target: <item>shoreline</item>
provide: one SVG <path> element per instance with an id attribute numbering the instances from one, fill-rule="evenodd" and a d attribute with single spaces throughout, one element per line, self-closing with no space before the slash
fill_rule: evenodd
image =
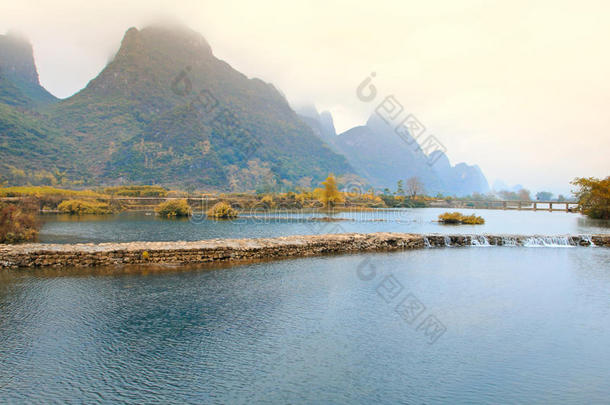
<path id="1" fill-rule="evenodd" d="M 588 236 L 582 235 L 551 236 L 531 235 L 451 235 L 396 233 L 381 232 L 364 234 L 360 233 L 313 235 L 299 235 L 271 238 L 241 239 L 217 239 L 194 241 L 102 243 L 98 244 L 45 244 L 35 243 L 15 245 L 0 245 L 0 269 L 16 268 L 65 267 L 86 267 L 116 265 L 170 264 L 175 265 L 227 262 L 238 262 L 250 260 L 316 256 L 332 254 L 420 249 L 430 247 L 501 246 L 591 246 L 610 247 L 610 234 L 604 234 Z"/>

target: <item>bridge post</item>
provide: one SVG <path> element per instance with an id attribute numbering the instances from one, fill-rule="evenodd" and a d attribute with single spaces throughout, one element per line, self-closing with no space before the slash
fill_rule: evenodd
<path id="1" fill-rule="evenodd" d="M 507 208 L 507 202 L 505 201 L 503 201 L 503 209 L 506 210 Z"/>
<path id="2" fill-rule="evenodd" d="M 537 211 L 537 202 L 533 202 L 533 211 Z"/>
<path id="3" fill-rule="evenodd" d="M 549 211 L 552 212 L 552 207 L 553 203 L 551 202 L 549 202 Z"/>
<path id="4" fill-rule="evenodd" d="M 522 208 L 522 201 L 519 201 L 518 204 L 518 210 L 521 210 Z"/>
<path id="5" fill-rule="evenodd" d="M 566 203 L 566 210 L 565 208 L 566 212 L 569 212 L 569 203 Z"/>

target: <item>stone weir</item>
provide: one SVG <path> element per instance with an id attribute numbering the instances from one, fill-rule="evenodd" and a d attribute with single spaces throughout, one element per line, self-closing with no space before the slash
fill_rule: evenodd
<path id="1" fill-rule="evenodd" d="M 217 239 L 200 241 L 104 243 L 96 244 L 40 244 L 0 245 L 0 268 L 39 267 L 81 267 L 132 264 L 186 264 L 283 258 L 346 253 L 405 250 L 432 247 L 491 246 L 495 245 L 512 246 L 596 246 L 610 247 L 610 235 L 548 237 L 544 236 L 468 235 L 429 235 L 394 233 L 382 233 L 360 234 L 352 233 L 253 239 Z"/>

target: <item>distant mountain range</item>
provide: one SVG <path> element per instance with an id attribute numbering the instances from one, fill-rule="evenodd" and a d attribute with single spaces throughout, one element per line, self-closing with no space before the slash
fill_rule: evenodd
<path id="1" fill-rule="evenodd" d="M 272 85 L 257 79 L 250 79 L 215 57 L 204 37 L 187 28 L 154 26 L 139 30 L 132 28 L 127 31 L 115 58 L 82 90 L 65 100 L 58 100 L 40 85 L 31 45 L 26 40 L 11 34 L 0 36 L 0 180 L 3 184 L 54 183 L 91 185 L 136 183 L 235 191 L 316 185 L 331 172 L 337 175 L 360 175 L 373 186 L 394 188 L 397 180 L 417 175 L 426 187 L 426 191 L 460 195 L 488 191 L 487 182 L 478 167 L 461 164 L 451 167 L 444 155 L 432 167 L 373 119 L 364 125 L 337 136 L 330 113 L 319 114 L 313 109 L 296 114 L 281 93 Z"/>
<path id="2" fill-rule="evenodd" d="M 298 110 L 303 120 L 308 123 L 319 137 L 330 144 L 335 152 L 344 155 L 360 176 L 380 188 L 388 188 L 395 190 L 399 179 L 404 181 L 411 177 L 417 177 L 424 186 L 426 193 L 433 195 L 440 193 L 447 195 L 468 195 L 474 193 L 484 193 L 489 191 L 489 185 L 484 175 L 478 166 L 472 166 L 462 163 L 452 166 L 444 153 L 438 151 L 432 153 L 441 155 L 426 156 L 417 146 L 417 142 L 408 134 L 403 137 L 398 136 L 391 127 L 376 114 L 372 115 L 364 126 L 358 126 L 340 134 L 336 133 L 331 113 L 326 112 L 318 113 L 314 107 L 308 106 Z"/>

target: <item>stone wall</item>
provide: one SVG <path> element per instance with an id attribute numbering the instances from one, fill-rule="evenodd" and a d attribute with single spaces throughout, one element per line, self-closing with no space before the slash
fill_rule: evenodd
<path id="1" fill-rule="evenodd" d="M 131 264 L 184 264 L 298 257 L 328 254 L 415 249 L 429 247 L 483 245 L 524 245 L 530 243 L 566 243 L 572 246 L 587 246 L 593 243 L 599 246 L 610 247 L 610 235 L 596 235 L 592 237 L 577 236 L 557 237 L 488 235 L 482 236 L 460 235 L 425 235 L 394 233 L 373 233 L 369 234 L 342 234 L 284 237 L 260 239 L 230 239 L 189 242 L 146 242 L 83 244 L 42 244 L 0 245 L 0 268 L 33 267 L 74 267 Z"/>

